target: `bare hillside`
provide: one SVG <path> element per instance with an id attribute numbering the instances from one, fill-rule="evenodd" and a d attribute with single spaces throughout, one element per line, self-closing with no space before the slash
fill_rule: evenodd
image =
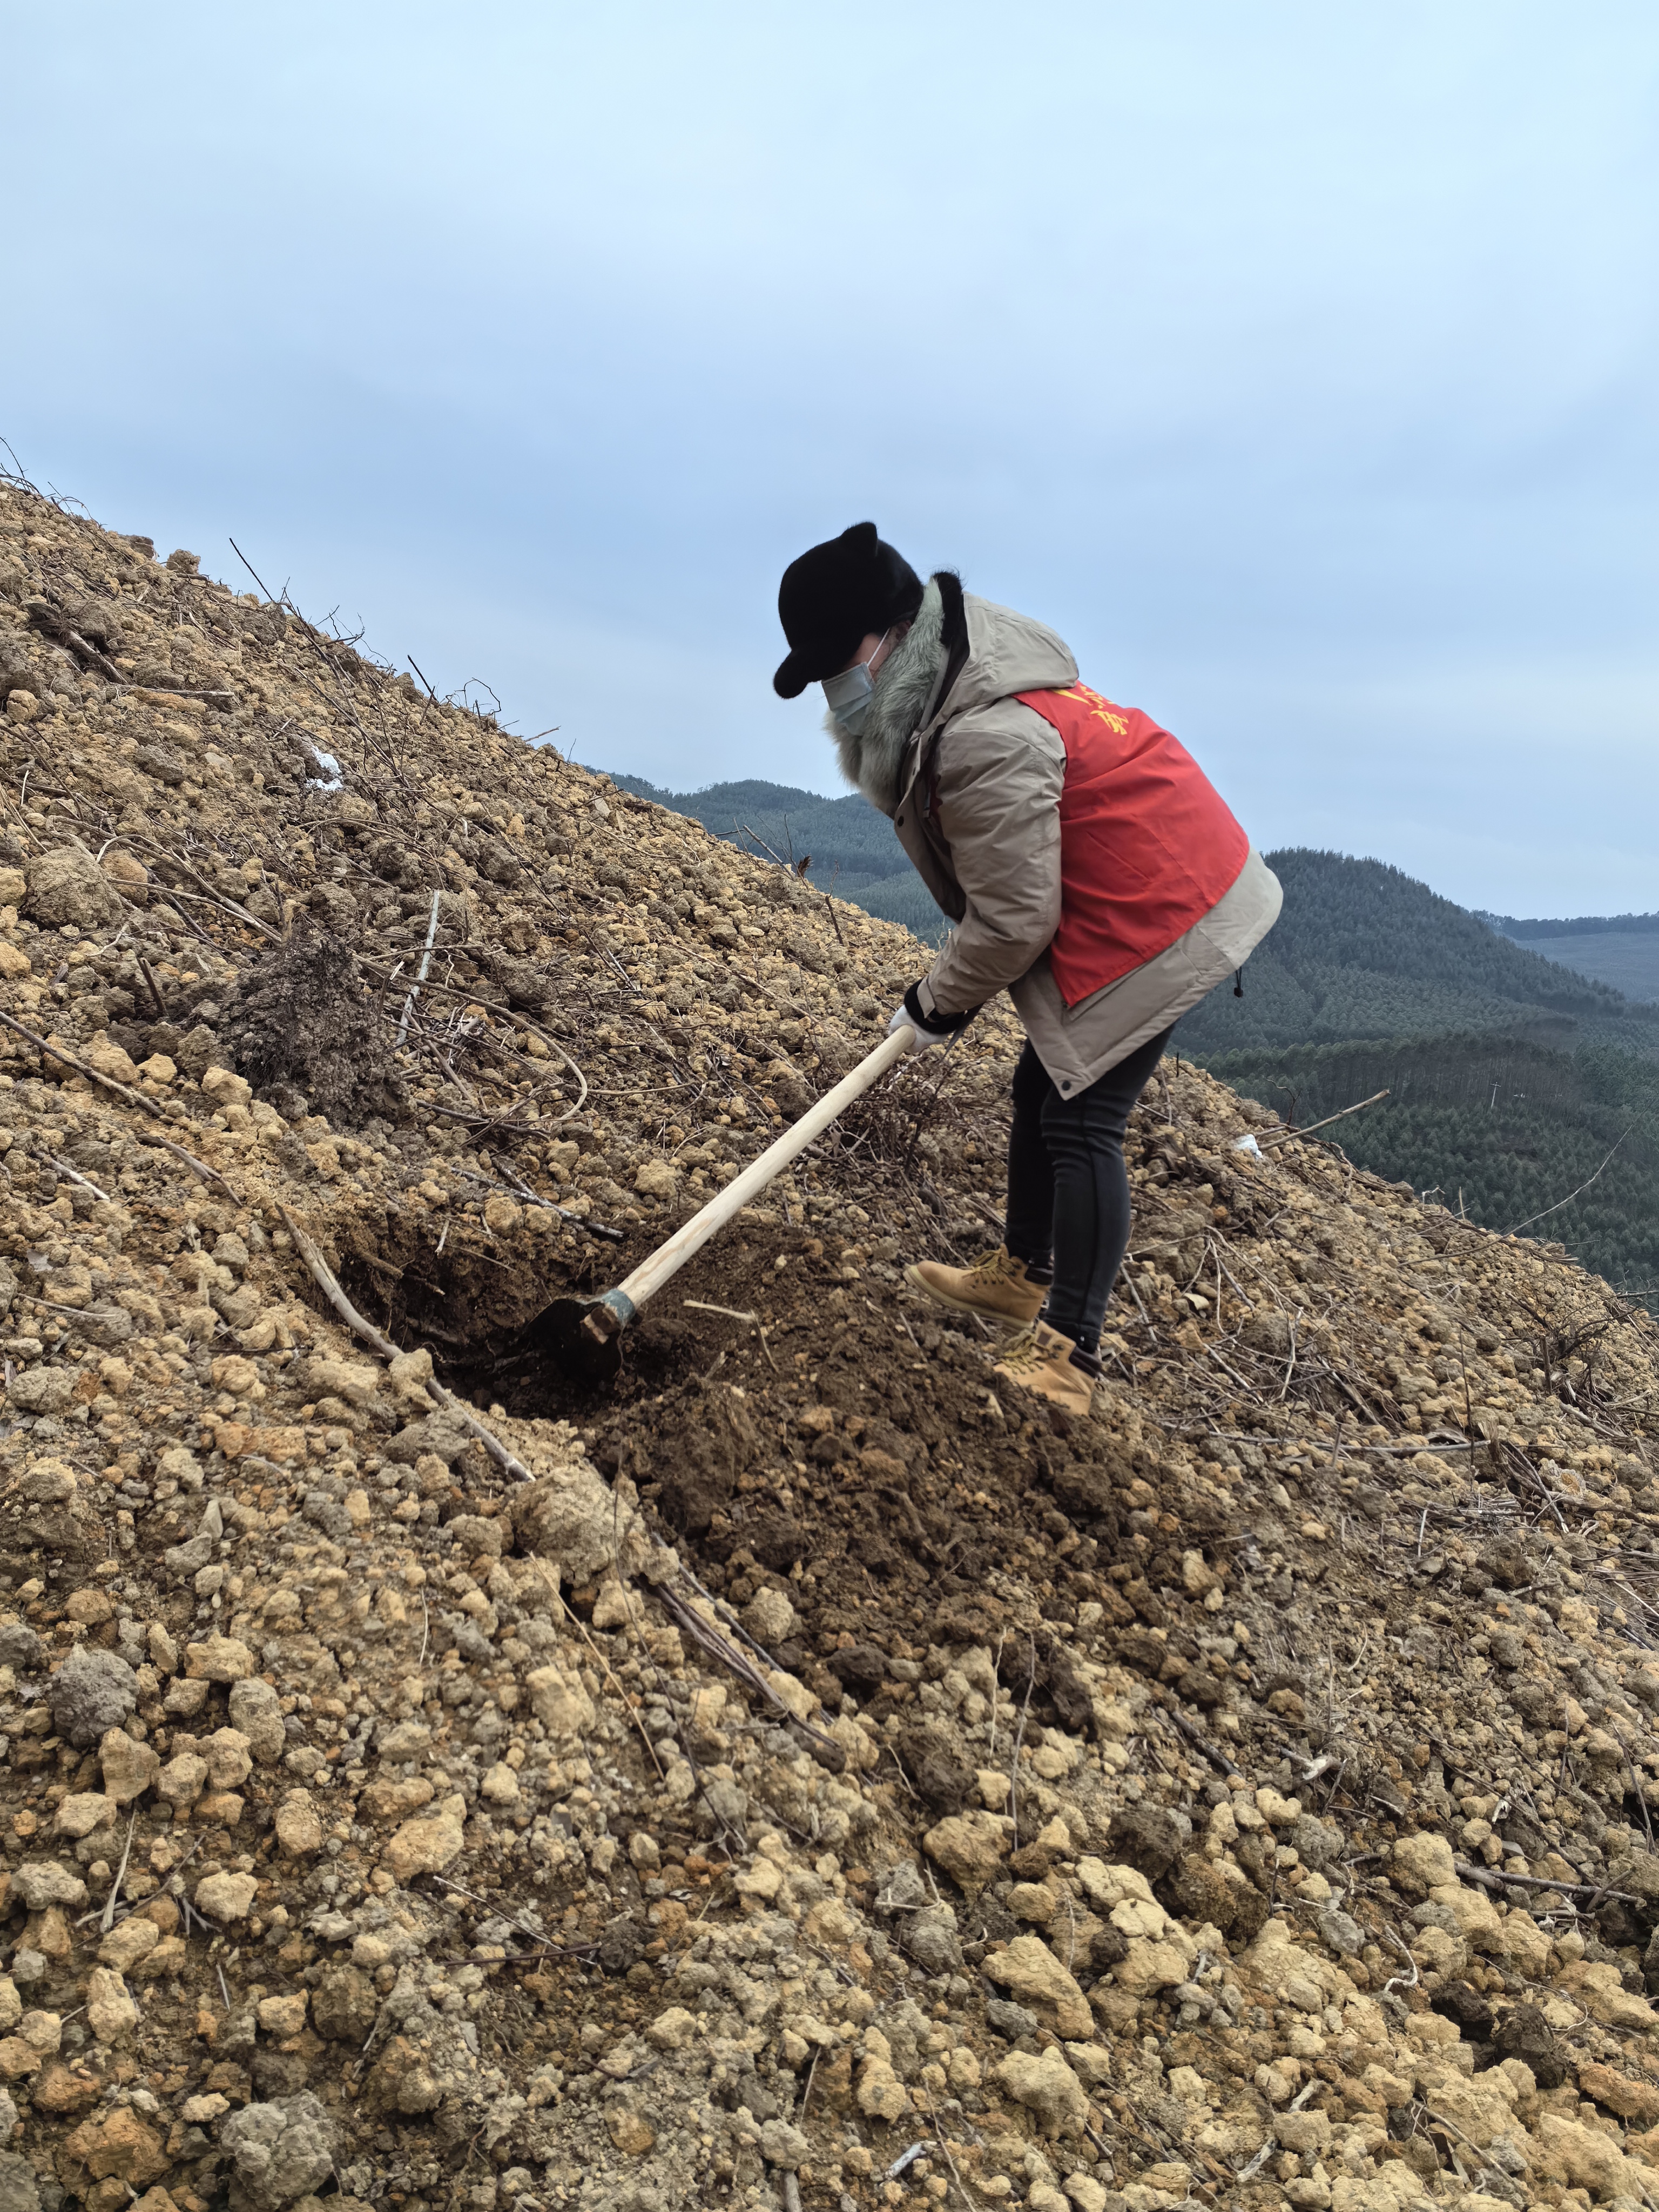
<path id="1" fill-rule="evenodd" d="M 1297 1141 L 1203 1073 L 1168 1063 L 1131 1132 L 1139 1237 L 1095 1418 L 1077 1425 L 992 1384 L 990 1341 L 946 1328 L 900 1288 L 900 1259 L 993 1237 L 1013 1025 L 1000 1012 L 883 1087 L 646 1311 L 618 1381 L 597 1389 L 550 1354 L 535 1318 L 551 1297 L 617 1279 L 865 1050 L 925 956 L 908 937 L 397 678 L 302 621 L 15 487 L 0 497 L 0 2207 L 193 2212 L 369 2203 L 407 2212 L 1025 2203 L 1039 2212 L 1650 2203 L 1659 2179 L 1659 1887 L 1654 1328 L 1549 1247 L 1484 1234 Z"/>

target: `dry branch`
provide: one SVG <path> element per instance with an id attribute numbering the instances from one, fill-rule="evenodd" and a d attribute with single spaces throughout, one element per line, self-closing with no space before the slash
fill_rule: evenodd
<path id="1" fill-rule="evenodd" d="M 1583 1183 L 1561 1200 L 1519 1223 L 1504 1233 L 1510 1237 L 1570 1205 L 1596 1182 L 1631 1132 L 1632 1125 L 1624 1131 L 1595 1171 Z"/>
<path id="2" fill-rule="evenodd" d="M 1361 1111 L 1389 1097 L 1389 1091 L 1385 1089 L 1366 1099 L 1357 1103 L 1304 1127 L 1289 1127 L 1265 1133 L 1258 1140 L 1261 1145 L 1299 1139 L 1337 1121 Z"/>
<path id="3" fill-rule="evenodd" d="M 61 1062 L 155 1118 L 166 1118 L 162 1107 L 121 1082 L 100 1072 L 61 1044 L 53 1044 L 36 1034 L 4 1011 L 0 1009 L 0 1023 L 24 1038 L 45 1057 Z"/>

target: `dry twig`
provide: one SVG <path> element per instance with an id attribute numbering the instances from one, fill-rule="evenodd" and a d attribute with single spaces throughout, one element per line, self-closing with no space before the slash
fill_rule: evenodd
<path id="1" fill-rule="evenodd" d="M 74 1069 L 91 1081 L 100 1085 L 152 1117 L 164 1119 L 164 1110 L 159 1104 L 87 1063 L 64 1046 L 50 1042 L 0 1009 L 0 1023 L 25 1039 L 46 1059 L 54 1060 Z"/>
<path id="2" fill-rule="evenodd" d="M 1304 1127 L 1286 1127 L 1282 1129 L 1265 1133 L 1257 1139 L 1261 1145 L 1300 1139 L 1322 1128 L 1381 1101 L 1390 1094 L 1385 1088 L 1368 1098 L 1357 1103 Z"/>

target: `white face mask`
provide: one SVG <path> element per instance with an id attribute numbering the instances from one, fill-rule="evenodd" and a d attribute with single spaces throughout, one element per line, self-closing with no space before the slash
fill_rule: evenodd
<path id="1" fill-rule="evenodd" d="M 852 736 L 860 735 L 866 722 L 873 695 L 874 681 L 867 662 L 858 662 L 846 671 L 823 681 L 822 687 L 828 708 L 838 724 Z M 890 633 L 890 628 L 872 651 L 872 660 L 878 654 Z"/>

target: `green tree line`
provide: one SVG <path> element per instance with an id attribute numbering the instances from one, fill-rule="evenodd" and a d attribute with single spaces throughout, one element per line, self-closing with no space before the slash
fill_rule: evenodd
<path id="1" fill-rule="evenodd" d="M 1659 1286 L 1659 1063 L 1613 1046 L 1565 1053 L 1519 1040 L 1476 1035 L 1388 1039 L 1228 1053 L 1206 1060 L 1216 1076 L 1300 1127 L 1387 1089 L 1388 1098 L 1324 1131 L 1358 1165 L 1411 1187 L 1482 1226 L 1559 1241 L 1589 1267 L 1631 1295 Z"/>

